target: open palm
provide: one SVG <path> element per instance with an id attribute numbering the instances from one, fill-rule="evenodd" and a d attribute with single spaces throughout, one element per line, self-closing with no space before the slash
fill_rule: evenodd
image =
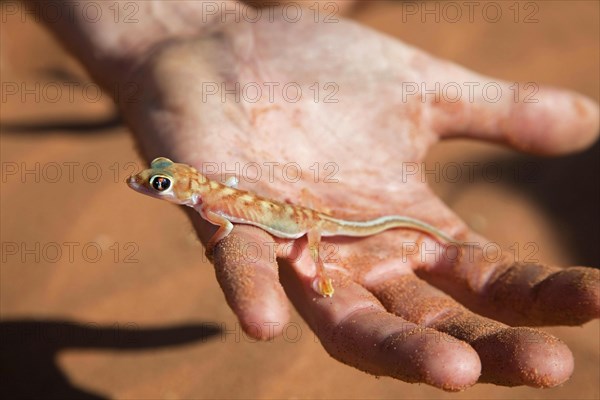
<path id="1" fill-rule="evenodd" d="M 475 234 L 436 197 L 416 171 L 430 146 L 440 139 L 459 135 L 506 143 L 521 150 L 550 154 L 580 149 L 593 141 L 598 129 L 598 111 L 592 102 L 575 94 L 543 89 L 536 94 L 536 104 L 516 99 L 506 83 L 480 76 L 343 19 L 334 24 L 277 21 L 252 23 L 215 23 L 194 34 L 164 42 L 133 75 L 142 92 L 137 101 L 121 103 L 125 117 L 137 135 L 146 158 L 163 156 L 216 173 L 240 174 L 240 187 L 274 199 L 299 203 L 351 220 L 364 220 L 384 215 L 399 214 L 421 219 L 458 239 L 485 245 L 486 240 Z M 333 357 L 370 373 L 430 384 L 449 390 L 460 390 L 478 381 L 509 385 L 554 386 L 568 379 L 574 366 L 571 353 L 563 343 L 542 331 L 505 325 L 579 324 L 599 316 L 598 271 L 581 267 L 562 269 L 541 265 L 517 264 L 506 258 L 489 262 L 477 248 L 457 258 L 423 233 L 397 229 L 364 239 L 337 238 L 324 240 L 323 254 L 337 291 L 332 299 L 319 297 L 310 285 L 315 272 L 303 238 L 291 244 L 278 239 L 279 270 L 271 244 L 276 240 L 260 229 L 239 225 L 217 247 L 215 255 L 216 274 L 229 303 L 250 335 L 265 339 L 278 334 L 288 319 L 287 295 Z M 189 214 L 205 244 L 215 228 L 194 213 Z M 499 97 L 481 90 L 489 83 L 504 90 Z M 441 95 L 414 93 L 424 85 L 428 90 L 440 87 Z"/>

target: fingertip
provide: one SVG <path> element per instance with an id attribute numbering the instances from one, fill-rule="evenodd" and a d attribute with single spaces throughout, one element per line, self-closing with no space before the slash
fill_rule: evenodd
<path id="1" fill-rule="evenodd" d="M 254 307 L 250 310 L 235 312 L 245 333 L 250 337 L 257 340 L 266 341 L 271 340 L 280 335 L 289 321 L 289 313 L 286 308 L 276 307 L 265 308 L 263 307 Z"/>
<path id="2" fill-rule="evenodd" d="M 515 351 L 515 365 L 518 369 L 518 374 L 523 384 L 535 387 L 553 387 L 561 384 L 568 380 L 573 373 L 574 365 L 574 361 L 573 356 L 569 348 L 561 341 L 557 338 L 546 333 L 534 330 L 530 328 L 521 327 L 513 329 L 515 337 L 526 338 L 514 343 L 519 351 Z"/>
<path id="3" fill-rule="evenodd" d="M 237 299 L 232 307 L 241 324 L 242 328 L 246 334 L 255 339 L 265 341 L 270 340 L 280 335 L 288 322 L 290 318 L 287 299 L 276 287 L 274 290 L 265 290 L 261 297 L 250 302 L 247 298 L 242 297 Z"/>
<path id="4" fill-rule="evenodd" d="M 216 269 L 217 279 L 224 293 L 228 305 L 237 316 L 243 330 L 248 336 L 258 340 L 268 340 L 272 339 L 280 334 L 289 320 L 289 311 L 286 298 L 281 287 L 276 279 L 268 274 L 250 277 L 236 277 L 235 281 L 231 282 L 226 271 L 231 269 L 231 266 Z"/>
<path id="5" fill-rule="evenodd" d="M 450 113 L 445 109 L 437 114 L 439 126 L 438 130 L 443 137 L 471 137 L 494 142 L 504 143 L 518 150 L 530 153 L 544 155 L 556 155 L 580 151 L 590 146 L 597 139 L 600 132 L 600 112 L 598 103 L 590 98 L 574 92 L 530 84 L 523 86 L 528 89 L 515 92 L 514 84 L 505 83 L 500 86 L 500 93 L 508 94 L 493 101 L 483 98 L 468 103 L 461 109 Z"/>
<path id="6" fill-rule="evenodd" d="M 573 355 L 567 346 L 557 338 L 541 331 L 525 327 L 508 328 L 483 338 L 474 345 L 479 353 L 484 367 L 482 373 L 482 381 L 508 386 L 525 385 L 538 388 L 554 387 L 563 383 L 572 375 L 574 367 Z"/>
<path id="7" fill-rule="evenodd" d="M 364 310 L 354 314 L 351 319 L 338 326 L 333 337 L 322 341 L 327 350 L 334 358 L 374 375 L 386 375 L 406 382 L 423 383 L 448 391 L 461 391 L 471 386 L 477 382 L 481 372 L 481 362 L 475 350 L 466 343 L 436 330 L 415 325 L 385 312 Z"/>
<path id="8" fill-rule="evenodd" d="M 549 276 L 537 285 L 537 301 L 543 321 L 547 324 L 578 325 L 600 316 L 600 270 L 583 267 L 571 267 L 560 270 Z"/>
<path id="9" fill-rule="evenodd" d="M 568 153 L 583 150 L 592 144 L 597 138 L 599 133 L 600 115 L 597 103 L 588 97 L 572 92 L 546 87 L 542 87 L 537 94 L 528 99 L 524 98 L 512 104 L 510 112 L 504 124 L 500 124 L 500 129 L 504 131 L 504 136 L 508 144 L 520 150 L 536 154 L 551 155 Z"/>
<path id="10" fill-rule="evenodd" d="M 406 344 L 415 347 L 415 352 L 413 358 L 415 365 L 415 371 L 420 374 L 420 380 L 431 385 L 447 391 L 461 391 L 475 384 L 479 379 L 481 372 L 481 362 L 476 351 L 466 343 L 450 336 L 427 328 L 421 338 L 415 338 L 417 343 L 411 343 L 409 339 Z"/>
<path id="11" fill-rule="evenodd" d="M 276 258 L 270 252 L 271 247 L 267 246 L 265 251 L 250 254 L 239 249 L 265 249 L 257 243 L 263 243 L 272 239 L 258 230 L 241 228 L 235 228 L 236 230 L 220 242 L 215 249 L 214 257 L 216 278 L 222 289 L 228 304 L 237 316 L 244 331 L 249 337 L 259 340 L 269 340 L 279 335 L 289 320 L 288 302 L 282 287 L 279 282 Z"/>
<path id="12" fill-rule="evenodd" d="M 525 385 L 543 388 L 554 387 L 567 381 L 572 375 L 574 368 L 574 360 L 573 355 L 569 348 L 561 341 L 557 338 L 547 334 L 537 331 L 538 340 L 523 346 L 523 350 L 519 354 L 517 360 L 520 375 Z M 530 328 L 516 328 L 516 331 L 522 334 L 525 331 L 534 331 Z"/>

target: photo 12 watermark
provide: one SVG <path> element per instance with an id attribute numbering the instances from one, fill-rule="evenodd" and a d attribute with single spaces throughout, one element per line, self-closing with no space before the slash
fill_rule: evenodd
<path id="1" fill-rule="evenodd" d="M 9 263 L 14 264 L 56 264 L 60 263 L 75 264 L 94 264 L 107 262 L 117 264 L 132 264 L 139 263 L 137 256 L 140 248 L 137 242 L 130 241 L 126 242 L 72 241 L 2 241 L 0 247 L 0 258 L 3 264 Z"/>
<path id="2" fill-rule="evenodd" d="M 202 96 L 202 103 L 218 101 L 222 103 L 230 102 L 241 103 L 268 103 L 272 104 L 277 103 L 297 103 L 301 100 L 311 100 L 315 103 L 339 103 L 339 97 L 338 99 L 339 85 L 335 82 L 314 82 L 308 85 L 295 82 L 276 82 L 272 81 L 258 82 L 216 82 L 204 81 L 201 84 Z"/>
<path id="3" fill-rule="evenodd" d="M 540 182 L 543 178 L 543 171 L 539 162 L 533 161 L 509 161 L 505 162 L 497 161 L 464 161 L 462 162 L 405 162 L 401 163 L 398 176 L 401 183 L 416 181 L 423 183 L 447 183 L 451 184 L 464 183 L 488 183 L 511 182 L 529 183 Z"/>
<path id="4" fill-rule="evenodd" d="M 425 103 L 456 103 L 460 102 L 465 103 L 497 103 L 503 101 L 509 101 L 515 103 L 538 103 L 539 99 L 536 96 L 539 90 L 539 85 L 535 82 L 530 82 L 520 83 L 516 82 L 509 84 L 492 81 L 484 82 L 469 81 L 457 82 L 453 81 L 443 82 L 421 81 L 422 82 L 404 81 L 401 85 L 401 95 L 403 103 L 418 101 Z"/>
<path id="5" fill-rule="evenodd" d="M 222 23 L 240 22 L 251 23 L 256 23 L 260 22 L 273 23 L 279 21 L 290 23 L 308 22 L 329 24 L 340 23 L 339 17 L 340 11 L 338 2 L 320 2 L 307 0 L 307 1 L 289 1 L 284 2 L 274 1 L 265 1 L 260 3 L 260 7 L 256 7 L 250 4 L 237 1 L 233 2 L 217 1 L 205 1 L 201 2 L 202 12 L 202 22 L 205 23 L 216 20 Z"/>
<path id="6" fill-rule="evenodd" d="M 405 23 L 415 22 L 426 23 L 498 23 L 502 21 L 508 21 L 518 24 L 532 24 L 539 23 L 540 6 L 537 2 L 529 1 L 399 1 L 400 11 L 400 22 Z"/>
<path id="7" fill-rule="evenodd" d="M 105 90 L 95 83 L 91 82 L 85 82 L 61 80 L 55 81 L 2 81 L 0 85 L 1 91 L 0 101 L 2 104 L 13 103 L 51 103 L 49 104 L 60 103 L 74 104 L 82 102 L 94 104 L 103 101 L 114 101 L 120 103 L 136 103 L 141 101 L 143 93 L 142 86 L 137 83 L 133 82 L 118 83 Z"/>
<path id="8" fill-rule="evenodd" d="M 0 4 L 0 9 L 3 24 L 12 19 L 23 23 L 44 21 L 48 23 L 75 23 L 83 21 L 88 23 L 111 22 L 118 24 L 137 24 L 141 15 L 139 3 L 134 1 L 60 1 L 46 0 L 30 1 L 26 3 L 14 0 L 3 0 Z"/>
<path id="9" fill-rule="evenodd" d="M 14 161 L 4 161 L 0 163 L 0 179 L 3 184 L 10 183 L 33 184 L 58 184 L 62 183 L 73 184 L 85 183 L 92 184 L 109 181 L 116 184 L 124 184 L 126 178 L 146 167 L 134 161 L 122 162 L 117 161 L 107 164 L 94 161 L 76 161 L 62 160 L 60 161 L 36 162 Z"/>
<path id="10" fill-rule="evenodd" d="M 204 175 L 221 182 L 225 182 L 231 177 L 236 177 L 239 181 L 243 181 L 251 184 L 261 182 L 276 183 L 274 182 L 296 183 L 303 181 L 310 181 L 316 183 L 339 183 L 338 175 L 340 168 L 337 163 L 328 161 L 324 162 L 313 162 L 312 164 L 303 166 L 300 163 L 292 161 L 287 162 L 271 161 L 264 161 L 262 162 L 247 162 L 243 163 L 239 162 L 228 163 L 222 162 L 204 162 L 200 164 L 200 169 Z"/>

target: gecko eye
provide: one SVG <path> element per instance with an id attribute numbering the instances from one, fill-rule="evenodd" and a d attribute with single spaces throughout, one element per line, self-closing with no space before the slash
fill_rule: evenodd
<path id="1" fill-rule="evenodd" d="M 171 187 L 171 180 L 168 178 L 164 176 L 159 175 L 155 175 L 150 178 L 149 182 L 150 184 L 156 191 L 163 192 L 167 190 Z"/>

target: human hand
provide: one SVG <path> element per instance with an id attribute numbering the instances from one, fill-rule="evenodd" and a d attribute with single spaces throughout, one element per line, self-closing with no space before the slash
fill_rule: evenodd
<path id="1" fill-rule="evenodd" d="M 538 103 L 515 101 L 507 83 L 480 76 L 342 19 L 337 24 L 291 23 L 280 20 L 251 23 L 215 23 L 198 28 L 184 24 L 176 28 L 184 32 L 160 43 L 131 77 L 144 92 L 138 101 L 121 104 L 124 116 L 138 137 L 145 157 L 165 156 L 179 162 L 200 166 L 213 161 L 220 166 L 278 163 L 271 183 L 266 168 L 256 184 L 241 176 L 240 187 L 274 199 L 298 201 L 305 192 L 342 218 L 363 220 L 382 215 L 399 214 L 419 218 L 459 239 L 484 244 L 488 242 L 469 230 L 428 188 L 418 175 L 406 174 L 406 166 L 421 162 L 429 147 L 440 139 L 463 136 L 504 143 L 521 150 L 550 155 L 580 149 L 592 142 L 598 131 L 598 106 L 579 95 L 542 88 L 537 94 Z M 537 329 L 511 327 L 499 321 L 522 325 L 579 324 L 599 316 L 598 270 L 579 267 L 563 269 L 541 265 L 522 265 L 506 259 L 491 263 L 477 250 L 453 261 L 443 255 L 424 257 L 421 250 L 434 248 L 435 243 L 418 233 L 398 229 L 360 240 L 325 239 L 336 247 L 329 266 L 337 291 L 332 299 L 318 297 L 310 285 L 315 272 L 303 238 L 294 244 L 301 254 L 283 262 L 280 285 L 276 261 L 267 250 L 260 252 L 260 260 L 240 257 L 240 249 L 274 242 L 263 230 L 247 226 L 236 226 L 231 234 L 216 247 L 216 276 L 230 305 L 249 334 L 264 339 L 279 334 L 288 318 L 286 294 L 334 358 L 373 374 L 426 383 L 448 390 L 460 390 L 479 381 L 507 385 L 553 386 L 566 381 L 573 369 L 572 354 L 561 341 Z M 456 102 L 434 101 L 407 94 L 413 83 L 431 88 L 437 83 L 461 85 L 464 96 Z M 485 101 L 480 90 L 469 100 L 467 84 L 496 82 L 505 90 L 498 102 Z M 248 100 L 255 94 L 221 96 L 221 83 L 260 86 L 264 95 L 256 103 Z M 329 162 L 337 168 L 336 183 L 322 181 L 325 175 L 315 182 L 311 165 Z M 304 178 L 294 183 L 285 180 L 281 166 L 295 161 L 304 172 Z M 189 214 L 204 243 L 215 229 L 195 214 Z M 304 97 L 295 103 L 280 92 L 286 83 L 299 83 Z M 272 103 L 265 82 L 278 82 Z M 315 82 L 321 93 L 315 102 Z M 338 103 L 324 102 L 328 94 Z M 419 252 L 408 251 L 415 242 Z M 218 94 L 210 94 L 217 84 Z"/>

